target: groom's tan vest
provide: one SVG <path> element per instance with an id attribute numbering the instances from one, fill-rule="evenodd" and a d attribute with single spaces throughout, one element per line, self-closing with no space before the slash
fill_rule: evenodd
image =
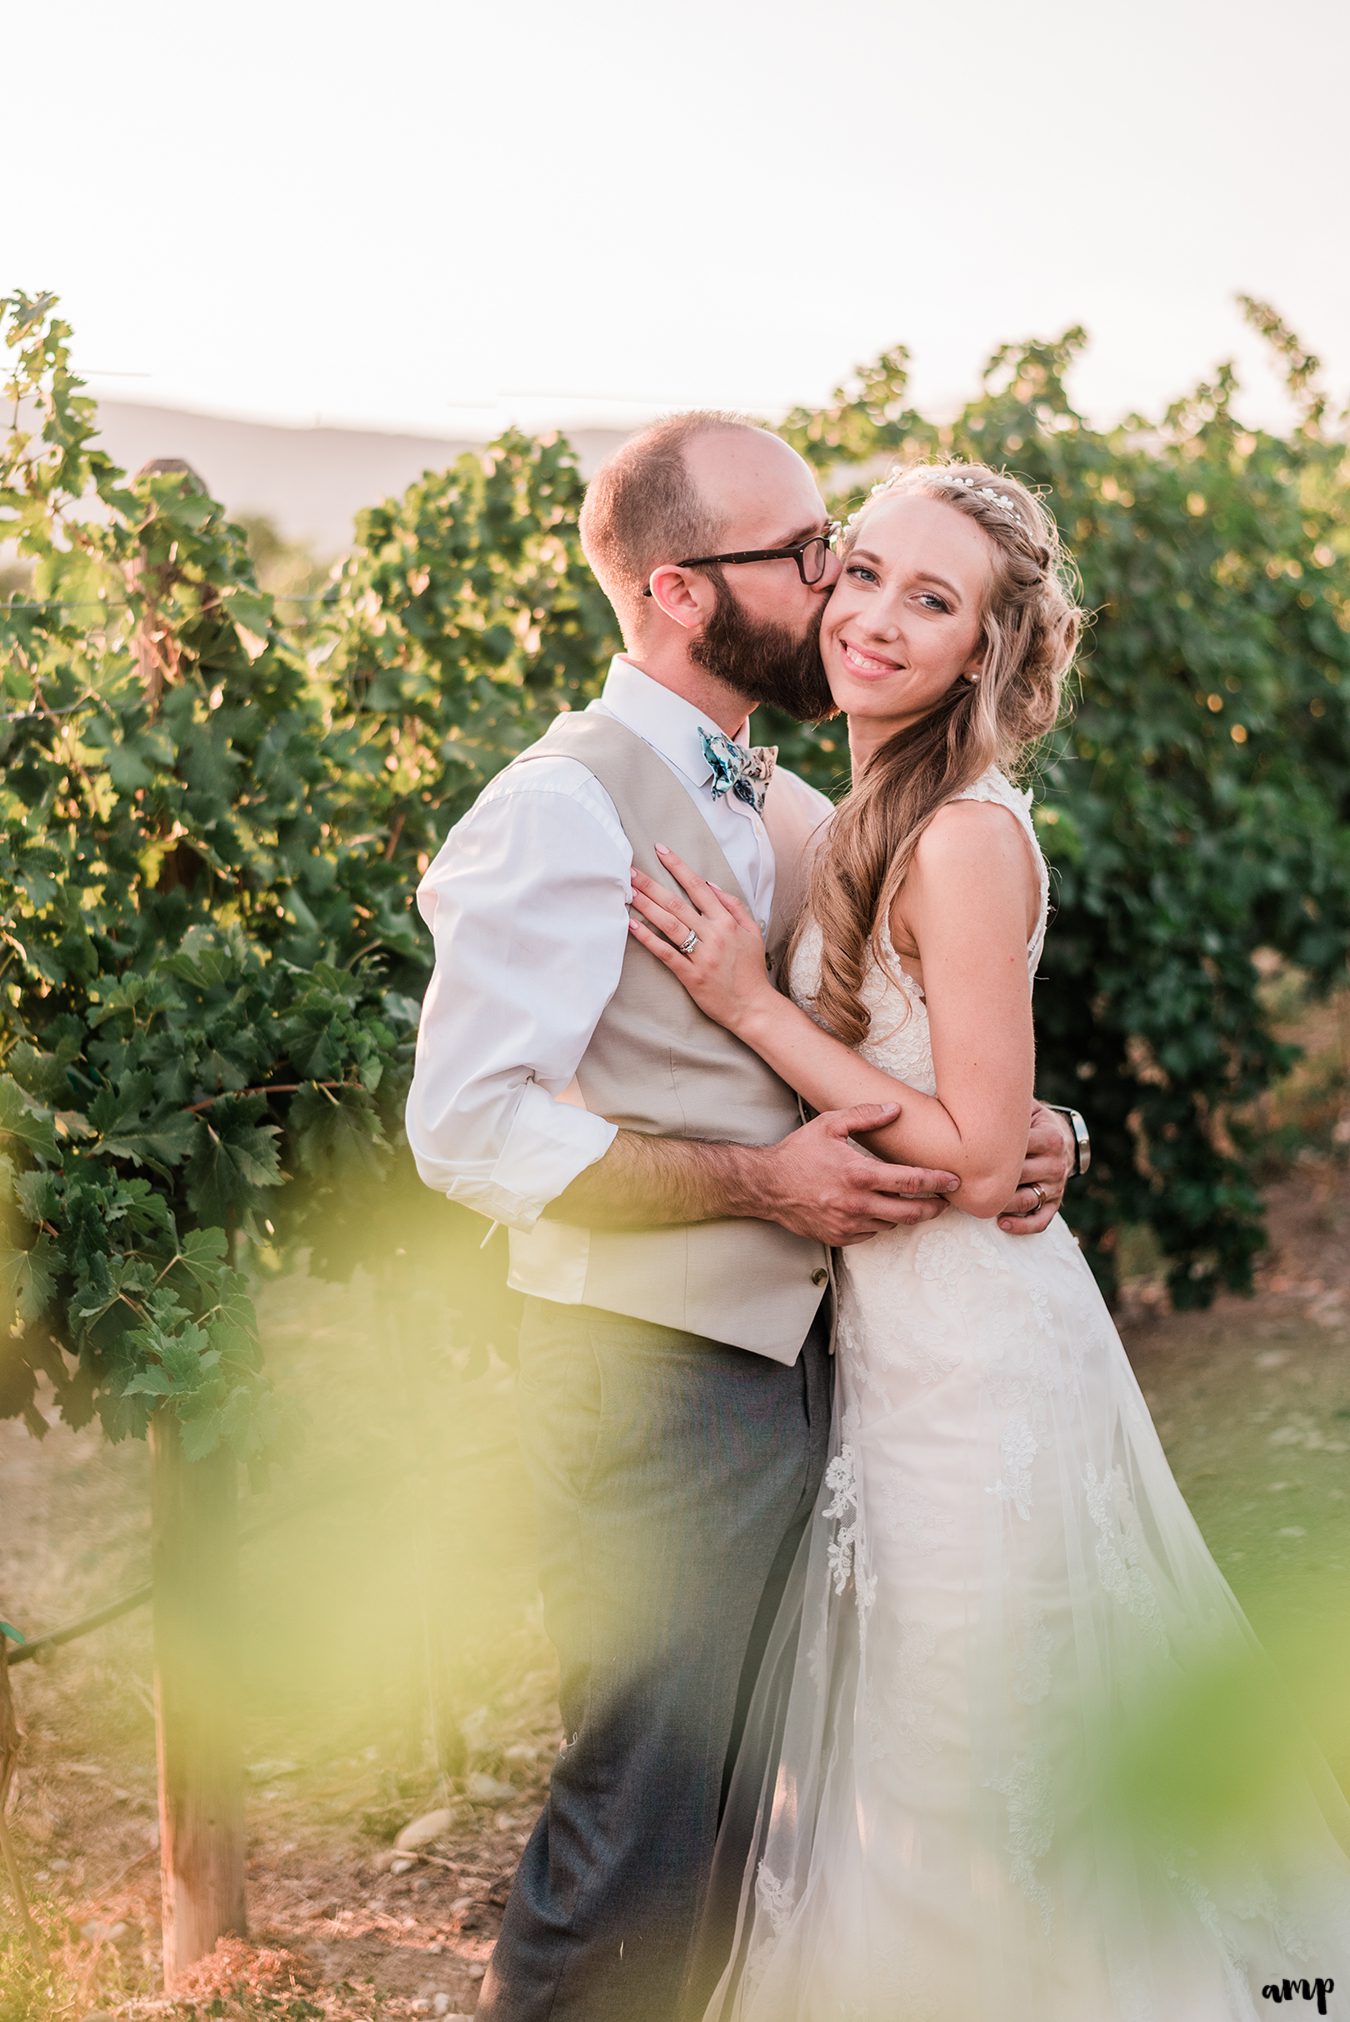
<path id="1" fill-rule="evenodd" d="M 824 1247 L 763 1220 L 733 1219 L 628 1231 L 582 1228 L 545 1217 L 528 1233 L 511 1231 L 512 1282 L 542 1297 L 587 1304 L 739 1346 L 786 1364 L 795 1360 L 822 1296 L 829 1261 Z M 625 1129 L 664 1136 L 759 1146 L 777 1143 L 802 1121 L 796 1097 L 750 1049 L 700 1012 L 676 978 L 630 935 L 618 986 L 601 1017 L 568 1096 Z M 583 763 L 611 797 L 639 869 L 669 885 L 653 844 L 665 842 L 704 876 L 745 897 L 706 821 L 671 768 L 642 738 L 606 713 L 590 710 L 561 716 L 514 764 L 559 754 Z M 790 795 L 776 796 L 770 783 L 763 817 L 775 855 L 775 895 L 766 946 L 775 970 L 805 894 L 811 829 Z"/>

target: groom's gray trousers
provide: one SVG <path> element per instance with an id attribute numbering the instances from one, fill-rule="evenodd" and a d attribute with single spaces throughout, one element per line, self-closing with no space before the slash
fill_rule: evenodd
<path id="1" fill-rule="evenodd" d="M 588 1308 L 528 1299 L 522 1328 L 518 1388 L 522 1439 L 535 1500 L 546 1622 L 560 1659 L 564 1744 L 553 1770 L 546 1804 L 521 1859 L 477 2013 L 481 2022 L 660 2022 L 677 2013 L 686 1957 L 704 1902 L 726 1784 L 759 1660 L 826 1462 L 831 1384 L 826 1307 L 792 1367 L 701 1337 Z"/>

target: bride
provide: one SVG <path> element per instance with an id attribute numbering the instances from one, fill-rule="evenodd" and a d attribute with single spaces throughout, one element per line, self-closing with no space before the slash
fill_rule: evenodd
<path id="1" fill-rule="evenodd" d="M 1001 1233 L 995 1220 L 1018 1178 L 1034 1076 L 1031 984 L 1046 928 L 1048 880 L 1017 769 L 1055 720 L 1079 633 L 1067 562 L 1048 511 L 1019 482 L 983 466 L 946 463 L 895 472 L 851 521 L 820 644 L 833 698 L 848 720 L 854 785 L 821 840 L 782 995 L 768 979 L 759 931 L 740 903 L 661 850 L 671 886 L 635 874 L 632 931 L 713 1018 L 741 1036 L 817 1111 L 900 1100 L 900 1117 L 867 1140 L 878 1156 L 958 1174 L 955 1211 L 839 1254 L 834 1450 L 792 1608 L 783 1610 L 755 1717 L 774 1736 L 752 1862 L 708 2022 L 1221 2022 L 1267 2014 L 1276 1996 L 1350 2000 L 1350 1809 L 1296 1719 L 1177 1488 L 1125 1353 L 1074 1238 L 1060 1218 L 1031 1243 Z M 1103 1770 L 1170 1702 L 1211 1675 L 1269 1706 L 1270 1735 L 1296 1736 L 1275 1829 L 1217 1844 L 1165 1804 L 1125 1805 Z"/>

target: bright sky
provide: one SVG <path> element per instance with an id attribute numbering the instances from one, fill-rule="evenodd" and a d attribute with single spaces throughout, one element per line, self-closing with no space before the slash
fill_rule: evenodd
<path id="1" fill-rule="evenodd" d="M 1252 383 L 1251 408 L 1270 412 L 1274 398 L 1232 299 L 1238 289 L 1270 298 L 1324 361 L 1334 394 L 1350 395 L 1350 175 L 1345 123 L 1350 11 L 1338 0 L 902 0 L 344 0 L 238 0 L 210 9 L 173 0 L 63 0 L 43 34 L 51 49 L 6 107 L 8 181 L 0 287 L 55 288 L 76 331 L 76 362 L 99 394 L 298 422 L 360 422 L 448 433 L 589 417 L 618 424 L 664 407 L 716 402 L 766 412 L 824 397 L 855 364 L 900 341 L 912 347 L 919 402 L 949 406 L 973 390 L 981 361 L 997 343 L 1086 323 L 1093 341 L 1075 390 L 1097 417 L 1157 406 L 1233 355 Z M 11 21 L 10 53 L 32 44 Z"/>

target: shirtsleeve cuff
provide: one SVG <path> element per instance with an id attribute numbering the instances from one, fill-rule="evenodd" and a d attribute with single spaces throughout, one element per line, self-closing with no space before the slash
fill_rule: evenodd
<path id="1" fill-rule="evenodd" d="M 478 1186 L 472 1206 L 512 1228 L 526 1233 L 534 1227 L 546 1206 L 558 1197 L 579 1174 L 602 1158 L 617 1135 L 618 1126 L 571 1102 L 557 1099 L 532 1082 L 524 1090 L 491 1175 Z"/>

